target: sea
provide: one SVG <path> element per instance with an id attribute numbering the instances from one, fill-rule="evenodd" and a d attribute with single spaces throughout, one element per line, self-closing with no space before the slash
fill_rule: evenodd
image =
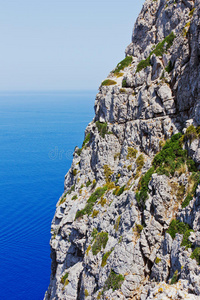
<path id="1" fill-rule="evenodd" d="M 44 92 L 0 92 L 0 99 L 0 300 L 42 300 L 50 282 L 51 265 L 49 239 L 51 222 L 55 212 L 56 204 L 64 189 L 64 177 L 71 165 L 75 146 L 81 147 L 84 137 L 84 131 L 89 122 L 94 118 L 94 104 L 96 91 L 49 91 Z"/>

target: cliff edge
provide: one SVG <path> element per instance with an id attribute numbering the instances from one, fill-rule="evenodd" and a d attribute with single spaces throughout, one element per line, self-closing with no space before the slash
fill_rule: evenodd
<path id="1" fill-rule="evenodd" d="M 94 299 L 136 299 L 140 300 L 161 299 L 200 299 L 200 293 L 200 127 L 200 0 L 146 0 L 135 24 L 131 43 L 126 50 L 126 58 L 121 62 L 116 67 L 101 84 L 95 103 L 95 118 L 87 127 L 82 148 L 75 147 L 72 165 L 65 178 L 65 190 L 58 202 L 51 228 L 51 253 L 52 263 L 50 284 L 44 300 L 63 299 L 71 300 Z"/>

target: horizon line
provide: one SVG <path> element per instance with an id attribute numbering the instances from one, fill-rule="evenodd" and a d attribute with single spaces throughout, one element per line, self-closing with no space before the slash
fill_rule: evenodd
<path id="1" fill-rule="evenodd" d="M 39 90 L 41 89 L 35 90 L 36 89 L 32 90 L 33 89 L 25 90 L 0 90 L 0 93 L 10 93 L 21 92 L 19 93 L 24 92 L 81 92 L 86 91 L 84 92 L 91 91 L 98 91 L 98 87 L 97 89 L 57 89 L 53 90 L 51 89 L 47 90 L 49 89 Z"/>

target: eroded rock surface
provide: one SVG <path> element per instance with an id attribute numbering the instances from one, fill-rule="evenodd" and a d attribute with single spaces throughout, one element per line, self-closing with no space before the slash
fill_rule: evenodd
<path id="1" fill-rule="evenodd" d="M 134 27 L 132 41 L 126 50 L 126 56 L 132 58 L 129 64 L 119 66 L 108 75 L 108 80 L 113 80 L 115 84 L 107 85 L 104 81 L 100 86 L 95 103 L 95 119 L 86 127 L 85 140 L 81 149 L 75 149 L 72 165 L 65 178 L 65 190 L 58 202 L 51 229 L 52 237 L 50 242 L 51 248 L 52 268 L 50 284 L 44 300 L 121 299 L 200 299 L 200 269 L 199 264 L 200 248 L 200 189 L 199 185 L 200 151 L 199 129 L 200 121 L 200 1 L 178 0 L 174 1 L 164 0 L 146 0 Z M 173 151 L 178 155 L 171 159 L 173 155 L 166 152 L 159 164 L 155 164 L 155 155 L 164 149 L 165 141 L 180 133 L 185 134 L 177 139 L 178 143 L 188 154 L 182 159 L 174 146 Z M 176 228 L 172 230 L 172 220 L 176 220 Z M 183 232 L 180 226 L 186 226 Z"/>

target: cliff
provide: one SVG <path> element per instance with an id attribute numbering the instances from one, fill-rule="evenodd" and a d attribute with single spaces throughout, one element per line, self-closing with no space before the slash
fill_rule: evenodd
<path id="1" fill-rule="evenodd" d="M 95 103 L 95 118 L 87 127 L 82 148 L 75 148 L 72 165 L 65 178 L 65 190 L 58 202 L 51 229 L 52 237 L 50 242 L 52 263 L 50 284 L 44 300 L 57 299 L 77 300 L 88 299 L 139 299 L 143 300 L 158 299 L 200 299 L 200 195 L 200 126 L 200 0 L 146 0 L 134 27 L 132 41 L 126 50 L 126 57 L 108 76 L 101 84 Z"/>

